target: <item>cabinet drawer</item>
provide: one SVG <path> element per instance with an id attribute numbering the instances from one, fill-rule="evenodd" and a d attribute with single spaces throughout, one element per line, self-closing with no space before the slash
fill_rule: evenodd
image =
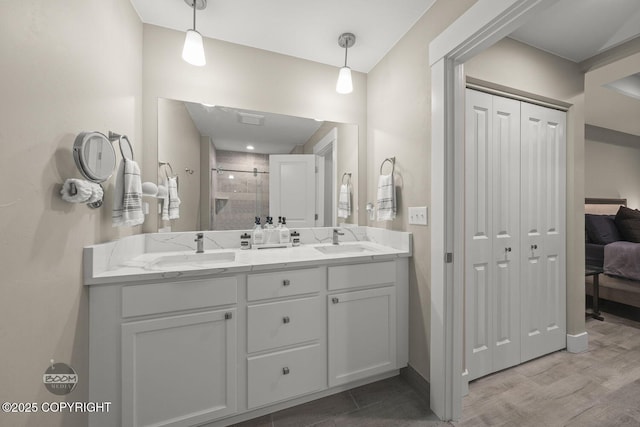
<path id="1" fill-rule="evenodd" d="M 329 290 L 343 289 L 376 285 L 393 284 L 396 280 L 396 265 L 395 261 L 389 261 L 385 262 L 350 265 L 329 267 L 328 274 L 328 286 Z"/>
<path id="2" fill-rule="evenodd" d="M 322 300 L 318 297 L 307 298 L 248 306 L 248 324 L 247 347 L 249 353 L 314 340 L 320 337 L 322 317 Z"/>
<path id="3" fill-rule="evenodd" d="M 253 408 L 326 388 L 326 360 L 318 344 L 292 349 L 270 354 L 248 358 L 248 407 Z"/>
<path id="4" fill-rule="evenodd" d="M 237 303 L 237 281 L 236 277 L 165 283 L 126 286 L 122 288 L 122 317 L 128 317 L 146 315 L 183 310 L 187 310 L 233 304 Z"/>
<path id="5" fill-rule="evenodd" d="M 279 272 L 254 274 L 249 275 L 247 279 L 247 297 L 249 301 L 281 297 L 319 292 L 322 288 L 324 284 L 324 271 L 319 268 L 312 268 L 308 269 L 302 269 Z"/>

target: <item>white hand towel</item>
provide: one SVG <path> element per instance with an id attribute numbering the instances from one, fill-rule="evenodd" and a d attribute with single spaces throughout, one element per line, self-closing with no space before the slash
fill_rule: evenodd
<path id="1" fill-rule="evenodd" d="M 179 219 L 179 208 L 181 201 L 178 195 L 177 181 L 177 177 L 170 177 L 168 181 L 169 208 L 169 219 Z"/>
<path id="2" fill-rule="evenodd" d="M 135 226 L 143 223 L 144 219 L 144 215 L 142 211 L 142 187 L 139 167 L 135 161 L 124 158 L 120 164 L 118 169 L 114 191 L 114 204 L 112 216 L 113 226 Z"/>
<path id="3" fill-rule="evenodd" d="M 65 181 L 60 192 L 63 199 L 64 200 L 71 203 L 91 203 L 95 193 L 98 191 L 101 199 L 102 195 L 102 191 L 99 185 L 82 179 L 70 178 Z"/>
<path id="4" fill-rule="evenodd" d="M 350 193 L 349 184 L 342 184 L 340 187 L 339 197 L 338 204 L 338 217 L 343 218 L 348 218 L 351 214 L 351 208 Z"/>
<path id="5" fill-rule="evenodd" d="M 380 175 L 379 178 L 377 193 L 377 221 L 389 221 L 394 219 L 396 215 L 396 195 L 393 174 L 388 175 Z"/>
<path id="6" fill-rule="evenodd" d="M 166 221 L 179 218 L 179 205 L 182 203 L 178 195 L 177 184 L 177 177 L 169 177 L 165 183 L 167 189 L 167 193 L 162 202 L 162 220 Z"/>

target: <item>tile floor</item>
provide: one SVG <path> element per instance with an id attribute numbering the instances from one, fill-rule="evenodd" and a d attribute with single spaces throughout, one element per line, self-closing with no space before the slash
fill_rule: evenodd
<path id="1" fill-rule="evenodd" d="M 588 318 L 589 350 L 578 355 L 561 351 L 471 382 L 469 395 L 463 399 L 463 419 L 450 423 L 440 422 L 429 409 L 428 400 L 417 392 L 400 376 L 364 386 L 248 421 L 237 425 L 239 427 L 320 427 L 453 426 L 457 427 L 506 426 L 544 426 L 599 427 L 640 426 L 640 310 L 605 302 L 602 307 L 604 322 Z"/>
<path id="2" fill-rule="evenodd" d="M 236 425 L 240 427 L 302 427 L 306 426 L 323 427 L 340 427 L 344 426 L 367 427 L 405 426 L 409 427 L 426 426 L 450 426 L 450 424 L 442 422 L 430 411 L 428 399 L 416 392 L 403 377 L 399 376 L 367 385 L 274 413 L 242 423 Z"/>

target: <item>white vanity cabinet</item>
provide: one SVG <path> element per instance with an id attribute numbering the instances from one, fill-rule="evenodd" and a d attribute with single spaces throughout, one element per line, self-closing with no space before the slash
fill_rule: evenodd
<path id="1" fill-rule="evenodd" d="M 328 267 L 328 290 L 350 290 L 346 292 L 335 293 L 330 292 L 328 296 L 328 354 L 329 386 L 336 386 L 385 372 L 398 366 L 398 340 L 403 344 L 405 331 L 398 328 L 396 292 L 396 261 Z M 401 366 L 406 365 L 406 361 L 402 360 Z M 401 296 L 405 290 L 400 290 Z M 404 296 L 402 302 L 404 308 Z"/>
<path id="2" fill-rule="evenodd" d="M 361 259 L 351 263 L 347 260 L 316 262 L 293 268 L 262 266 L 255 269 L 185 278 L 142 280 L 92 285 L 90 289 L 90 361 L 89 400 L 112 403 L 110 412 L 89 414 L 89 427 L 194 426 L 223 427 L 395 375 L 408 362 L 408 258 L 394 256 L 383 260 Z"/>
<path id="3" fill-rule="evenodd" d="M 236 411 L 236 309 L 222 310 L 156 318 L 148 320 L 130 322 L 122 324 L 122 418 L 124 426 L 191 426 L 201 422 L 231 414 Z"/>
<path id="4" fill-rule="evenodd" d="M 93 400 L 113 402 L 109 414 L 90 414 L 90 426 L 192 426 L 237 412 L 237 276 L 196 280 L 92 287 L 90 293 L 90 395 Z"/>
<path id="5" fill-rule="evenodd" d="M 250 274 L 247 279 L 247 294 L 250 301 L 247 308 L 247 375 L 248 383 L 247 406 L 251 409 L 327 388 L 326 369 L 325 321 L 324 300 L 318 294 L 325 289 L 326 275 L 326 268 L 308 268 L 277 272 Z"/>

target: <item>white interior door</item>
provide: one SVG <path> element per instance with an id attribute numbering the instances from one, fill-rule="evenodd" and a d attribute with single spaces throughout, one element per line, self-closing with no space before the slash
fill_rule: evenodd
<path id="1" fill-rule="evenodd" d="M 276 217 L 285 216 L 289 228 L 298 227 L 313 227 L 315 223 L 316 206 L 315 155 L 270 155 L 269 160 L 269 204 L 270 216 Z"/>
<path id="2" fill-rule="evenodd" d="M 520 287 L 519 254 L 520 134 L 520 102 L 467 89 L 465 155 L 465 240 L 466 342 L 465 363 L 471 380 L 520 363 Z"/>
<path id="3" fill-rule="evenodd" d="M 565 254 L 566 234 L 565 226 L 566 158 L 566 113 L 526 103 L 522 103 L 522 176 L 523 192 L 521 201 L 522 219 L 522 287 L 523 293 L 521 309 L 522 317 L 522 360 L 526 361 L 566 347 L 566 258 Z"/>

